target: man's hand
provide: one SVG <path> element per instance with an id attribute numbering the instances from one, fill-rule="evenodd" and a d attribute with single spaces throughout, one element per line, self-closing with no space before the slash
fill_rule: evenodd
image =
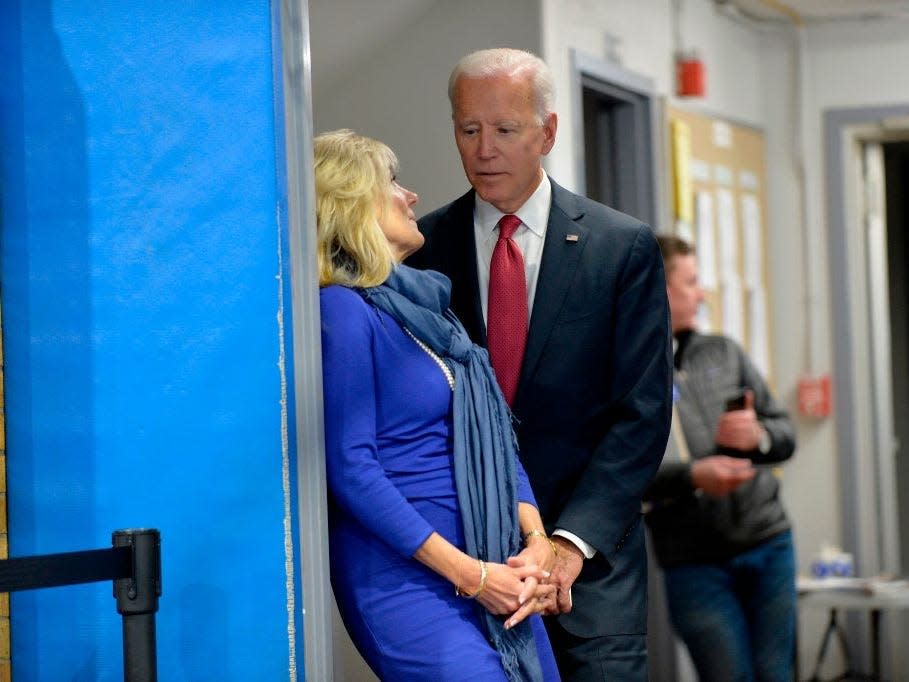
<path id="1" fill-rule="evenodd" d="M 743 409 L 728 411 L 722 414 L 717 424 L 715 435 L 715 443 L 720 446 L 748 452 L 757 449 L 764 432 L 754 409 L 754 393 L 749 389 L 745 391 L 745 405 Z"/>
<path id="2" fill-rule="evenodd" d="M 691 473 L 693 485 L 697 488 L 714 497 L 722 497 L 728 494 L 756 475 L 756 471 L 750 460 L 720 455 L 713 455 L 694 461 L 691 466 Z"/>
<path id="3" fill-rule="evenodd" d="M 554 567 L 547 582 L 556 586 L 556 599 L 546 601 L 545 615 L 556 615 L 560 613 L 568 613 L 572 607 L 571 588 L 582 568 L 584 557 L 579 548 L 570 541 L 560 536 L 552 536 L 552 540 L 558 549 Z"/>

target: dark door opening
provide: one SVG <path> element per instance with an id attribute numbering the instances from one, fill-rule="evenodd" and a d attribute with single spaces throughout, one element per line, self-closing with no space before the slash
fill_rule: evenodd
<path id="1" fill-rule="evenodd" d="M 633 216 L 653 226 L 656 216 L 656 200 L 654 182 L 652 113 L 650 96 L 585 75 L 581 80 L 584 123 L 584 148 L 586 192 L 589 197 Z"/>
<path id="2" fill-rule="evenodd" d="M 903 575 L 909 571 L 909 421 L 906 417 L 909 413 L 909 220 L 909 200 L 906 193 L 909 188 L 909 142 L 883 143 L 885 177 L 889 302 L 890 310 L 894 429 L 897 442 L 895 457 L 896 462 L 898 518 L 900 519 L 900 562 Z"/>

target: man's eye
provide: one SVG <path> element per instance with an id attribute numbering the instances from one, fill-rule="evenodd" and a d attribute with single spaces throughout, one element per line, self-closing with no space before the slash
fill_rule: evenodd
<path id="1" fill-rule="evenodd" d="M 499 134 L 506 135 L 510 134 L 516 131 L 513 130 L 515 129 L 507 128 L 499 128 L 498 130 Z"/>
<path id="2" fill-rule="evenodd" d="M 478 130 L 474 129 L 462 129 L 462 134 L 466 136 L 471 136 L 476 134 Z"/>

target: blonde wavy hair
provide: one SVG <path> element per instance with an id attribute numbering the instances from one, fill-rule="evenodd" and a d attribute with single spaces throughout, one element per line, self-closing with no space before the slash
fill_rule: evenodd
<path id="1" fill-rule="evenodd" d="M 371 287 L 383 283 L 389 275 L 394 263 L 393 252 L 378 222 L 391 201 L 392 182 L 398 167 L 398 160 L 390 148 L 380 142 L 345 129 L 319 134 L 314 140 L 314 157 L 317 229 L 317 252 L 320 286 L 337 284 L 354 287 Z"/>

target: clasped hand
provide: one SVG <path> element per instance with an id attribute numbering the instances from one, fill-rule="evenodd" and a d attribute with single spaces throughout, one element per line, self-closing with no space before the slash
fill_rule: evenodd
<path id="1" fill-rule="evenodd" d="M 534 613 L 553 615 L 570 611 L 572 607 L 570 588 L 580 572 L 583 558 L 579 550 L 571 543 L 556 536 L 552 541 L 558 549 L 557 554 L 547 538 L 532 539 L 524 550 L 514 557 L 510 557 L 502 568 L 510 569 L 521 576 L 521 588 L 516 596 L 517 602 L 510 602 L 506 605 L 515 607 L 497 611 L 489 609 L 492 613 L 502 614 L 511 613 L 505 623 L 506 628 L 512 627 Z M 487 604 L 480 597 L 481 603 Z"/>

